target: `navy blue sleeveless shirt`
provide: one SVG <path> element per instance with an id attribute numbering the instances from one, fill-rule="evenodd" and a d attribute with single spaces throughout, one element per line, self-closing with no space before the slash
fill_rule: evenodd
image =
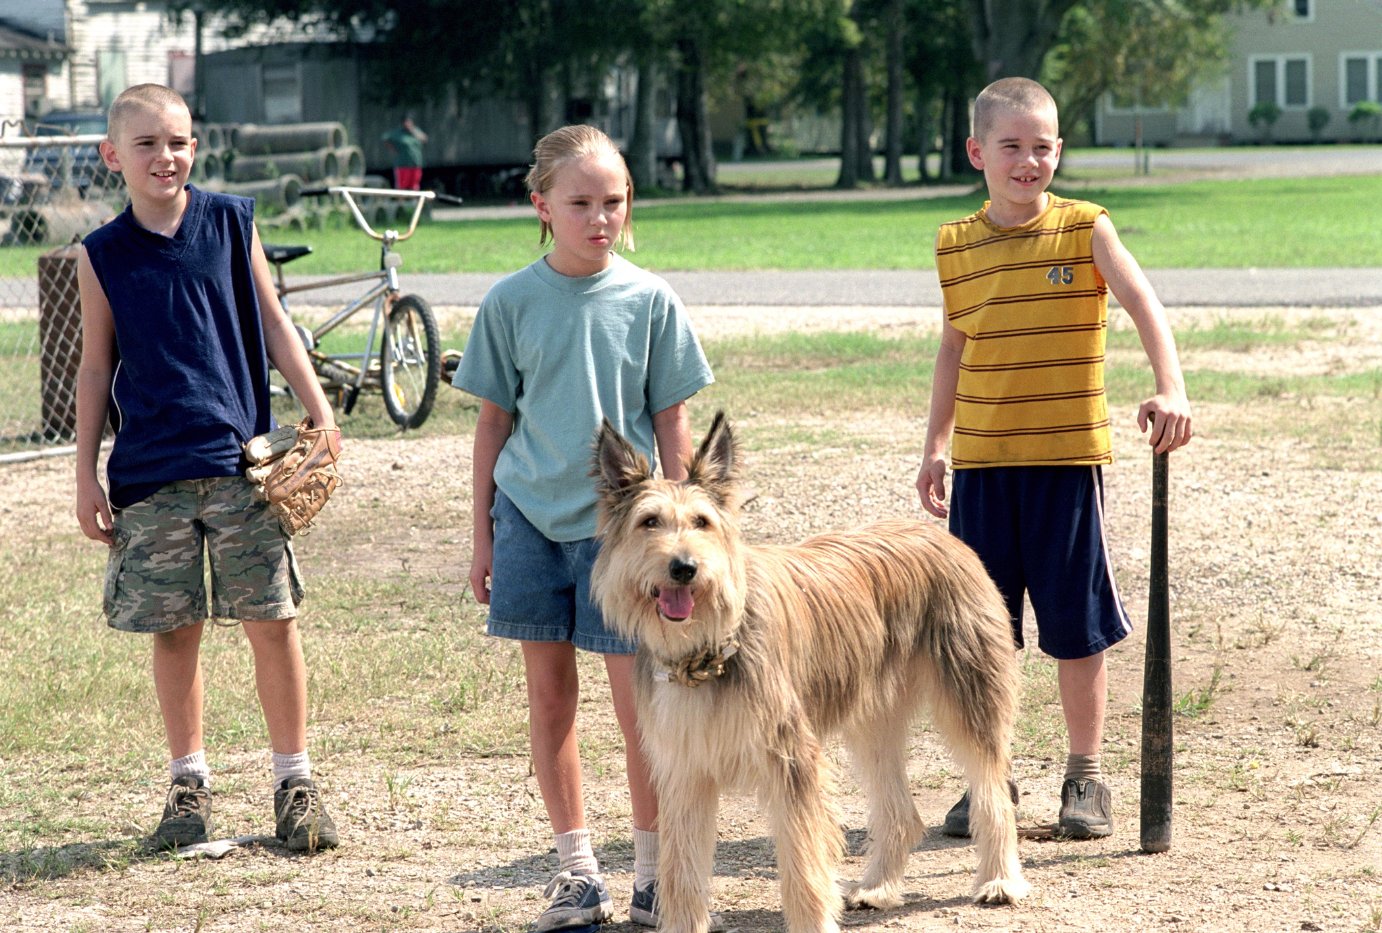
<path id="1" fill-rule="evenodd" d="M 113 316 L 117 361 L 111 392 L 115 442 L 107 464 L 110 503 L 118 509 L 134 504 L 172 481 L 239 474 L 242 443 L 272 427 L 268 389 L 268 362 L 250 260 L 254 202 L 247 198 L 202 191 L 187 185 L 188 203 L 179 231 L 171 238 L 143 229 L 129 209 L 83 239 L 88 257 L 108 300 Z"/>

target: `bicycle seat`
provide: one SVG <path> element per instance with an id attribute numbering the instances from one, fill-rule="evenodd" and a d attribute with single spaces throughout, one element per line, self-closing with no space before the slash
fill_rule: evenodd
<path id="1" fill-rule="evenodd" d="M 312 247 L 308 245 L 273 245 L 265 243 L 263 247 L 267 258 L 272 264 L 282 264 L 312 253 Z"/>

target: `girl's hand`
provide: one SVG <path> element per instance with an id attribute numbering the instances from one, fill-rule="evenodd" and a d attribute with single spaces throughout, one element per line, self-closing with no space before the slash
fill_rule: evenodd
<path id="1" fill-rule="evenodd" d="M 483 542 L 476 540 L 469 579 L 473 595 L 478 603 L 485 605 L 490 604 L 490 592 L 489 585 L 492 574 L 492 542 Z"/>

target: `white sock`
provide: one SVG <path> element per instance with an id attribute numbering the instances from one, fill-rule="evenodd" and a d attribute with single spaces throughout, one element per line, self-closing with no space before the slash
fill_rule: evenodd
<path id="1" fill-rule="evenodd" d="M 589 830 L 583 828 L 555 835 L 555 844 L 559 860 L 559 871 L 568 871 L 574 874 L 598 874 L 599 867 L 593 851 Z"/>
<path id="2" fill-rule="evenodd" d="M 659 848 L 659 832 L 642 830 L 635 827 L 633 831 L 634 853 L 634 888 L 640 890 L 645 888 L 656 880 Z"/>
<path id="3" fill-rule="evenodd" d="M 173 779 L 183 776 L 194 776 L 199 778 L 206 786 L 210 787 L 210 774 L 204 749 L 200 749 L 190 754 L 170 761 L 170 772 Z"/>
<path id="4" fill-rule="evenodd" d="M 294 778 L 311 778 L 311 772 L 309 753 L 305 750 L 297 753 L 287 754 L 272 753 L 273 780 L 275 789 L 281 787 L 284 781 Z"/>

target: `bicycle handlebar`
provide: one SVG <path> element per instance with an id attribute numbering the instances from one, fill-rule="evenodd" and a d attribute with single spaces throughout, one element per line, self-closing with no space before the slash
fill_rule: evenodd
<path id="1" fill-rule="evenodd" d="M 324 191 L 340 195 L 349 207 L 357 224 L 368 236 L 378 241 L 403 242 L 415 233 L 426 202 L 435 198 L 435 193 L 429 190 L 380 189 L 343 186 L 331 186 Z M 382 233 L 375 231 L 361 211 L 355 200 L 356 195 L 362 196 L 403 198 L 416 200 L 407 230 L 402 232 L 387 230 Z M 317 195 L 322 193 L 322 188 L 308 191 L 304 189 L 303 194 Z"/>

